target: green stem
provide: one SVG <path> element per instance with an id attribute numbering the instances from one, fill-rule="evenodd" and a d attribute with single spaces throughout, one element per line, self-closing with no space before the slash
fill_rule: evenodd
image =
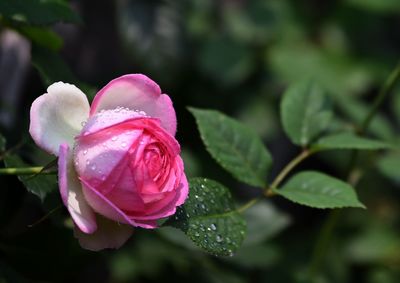
<path id="1" fill-rule="evenodd" d="M 360 134 L 364 134 L 364 133 L 368 128 L 368 127 L 379 110 L 380 107 L 388 95 L 393 89 L 400 78 L 400 61 L 397 66 L 395 68 L 390 74 L 380 90 L 380 91 L 373 101 L 373 104 L 370 111 L 364 120 L 361 126 L 360 133 Z"/>
<path id="2" fill-rule="evenodd" d="M 263 196 L 267 196 L 268 197 L 276 195 L 276 193 L 272 190 L 276 188 L 277 188 L 287 175 L 299 164 L 304 160 L 310 156 L 318 151 L 318 149 L 304 149 L 303 151 L 287 164 L 272 182 L 270 186 L 269 186 L 263 190 Z M 241 213 L 251 207 L 259 201 L 262 197 L 262 196 L 252 199 L 237 209 L 238 212 Z"/>
<path id="3" fill-rule="evenodd" d="M 237 212 L 242 213 L 255 204 L 261 199 L 261 197 L 257 197 L 257 198 L 252 199 L 237 209 Z"/>
<path id="4" fill-rule="evenodd" d="M 325 255 L 326 250 L 330 243 L 333 232 L 335 227 L 338 222 L 341 210 L 336 209 L 336 210 L 331 211 L 326 219 L 320 232 L 314 248 L 311 262 L 309 270 L 309 278 L 312 279 L 316 276 L 320 265 Z"/>
<path id="5" fill-rule="evenodd" d="M 40 167 L 42 166 L 38 167 L 34 167 L 16 168 L 0 168 L 0 175 L 24 175 L 43 174 L 54 174 L 57 172 L 53 171 L 44 171 L 44 167 Z"/>
<path id="6" fill-rule="evenodd" d="M 28 225 L 29 228 L 31 228 L 41 223 L 45 220 L 52 214 L 63 207 L 63 205 L 60 205 L 56 207 L 51 210 L 46 214 L 38 220 L 33 223 L 33 224 Z"/>
<path id="7" fill-rule="evenodd" d="M 302 152 L 286 165 L 280 173 L 278 174 L 269 187 L 264 190 L 264 194 L 267 196 L 272 196 L 276 194 L 276 193 L 272 190 L 277 188 L 287 175 L 299 164 L 304 160 L 319 150 L 316 149 L 304 149 Z"/>
<path id="8" fill-rule="evenodd" d="M 310 279 L 313 279 L 317 273 L 320 265 L 329 247 L 333 234 L 335 228 L 339 221 L 340 215 L 339 209 L 330 212 L 317 238 L 312 257 L 309 272 Z M 393 89 L 400 78 L 400 61 L 395 69 L 390 74 L 377 95 L 369 112 L 363 121 L 359 130 L 359 134 L 363 137 L 374 117 L 378 112 L 380 107 L 388 95 Z M 362 171 L 357 168 L 358 151 L 354 150 L 351 155 L 347 179 L 348 183 L 355 187 L 362 176 Z"/>

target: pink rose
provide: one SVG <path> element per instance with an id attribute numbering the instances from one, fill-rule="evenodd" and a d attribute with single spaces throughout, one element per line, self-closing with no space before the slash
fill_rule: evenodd
<path id="1" fill-rule="evenodd" d="M 132 234 L 132 227 L 156 228 L 158 219 L 174 214 L 177 206 L 183 204 L 188 194 L 188 186 L 180 153 L 180 146 L 174 137 L 176 130 L 176 116 L 171 100 L 166 94 L 162 94 L 158 85 L 144 75 L 134 74 L 120 77 L 112 81 L 99 91 L 90 107 L 87 99 L 83 92 L 73 85 L 57 82 L 48 87 L 47 93 L 37 98 L 33 103 L 31 109 L 30 134 L 38 146 L 58 157 L 59 186 L 62 199 L 75 224 L 75 235 L 83 247 L 92 250 L 120 247 Z"/>

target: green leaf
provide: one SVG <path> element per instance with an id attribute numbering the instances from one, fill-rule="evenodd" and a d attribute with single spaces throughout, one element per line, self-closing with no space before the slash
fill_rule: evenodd
<path id="1" fill-rule="evenodd" d="M 384 149 L 390 147 L 390 145 L 384 142 L 376 140 L 365 138 L 349 133 L 340 133 L 338 134 L 334 134 L 329 136 L 323 137 L 316 142 L 313 146 L 314 147 L 320 150 L 343 149 L 373 150 Z"/>
<path id="2" fill-rule="evenodd" d="M 283 253 L 282 249 L 276 245 L 269 244 L 263 244 L 248 246 L 243 246 L 237 253 L 234 257 L 226 258 L 229 263 L 235 264 L 241 268 L 256 269 L 263 269 L 268 268 L 278 263 L 282 259 Z"/>
<path id="3" fill-rule="evenodd" d="M 302 82 L 292 85 L 285 93 L 281 102 L 281 117 L 283 126 L 286 133 L 294 144 L 305 146 L 320 135 L 329 125 L 332 117 L 332 113 L 330 108 L 330 104 L 327 96 L 323 89 L 318 85 L 309 81 L 302 81 Z"/>
<path id="4" fill-rule="evenodd" d="M 43 201 L 47 194 L 57 189 L 57 179 L 56 175 L 42 175 L 38 174 L 33 176 L 18 176 L 18 179 L 24 184 L 28 191 L 36 195 Z M 15 168 L 24 167 L 30 167 L 24 162 L 23 162 L 21 158 L 15 155 L 6 156 L 4 160 L 6 167 L 11 167 Z"/>
<path id="5" fill-rule="evenodd" d="M 0 154 L 5 151 L 6 147 L 6 141 L 5 137 L 1 134 L 0 135 Z"/>
<path id="6" fill-rule="evenodd" d="M 318 172 L 312 171 L 306 171 L 298 174 L 293 177 L 280 189 L 274 189 L 274 192 L 296 203 L 316 208 L 335 208 L 352 207 L 365 208 L 365 206 L 359 201 L 353 188 L 348 184 L 340 180 Z"/>
<path id="7" fill-rule="evenodd" d="M 239 180 L 245 183 L 255 186 L 262 187 L 266 186 L 266 181 L 267 175 L 272 163 L 271 156 L 256 133 L 248 127 L 229 117 L 217 111 L 211 110 L 205 110 L 190 108 L 190 112 L 194 115 L 203 141 L 208 151 L 217 162 L 226 170 Z"/>
<path id="8" fill-rule="evenodd" d="M 400 6 L 398 0 L 347 0 L 344 2 L 346 2 L 358 8 L 367 10 L 367 11 L 386 14 L 384 13 L 387 13 L 394 14 L 400 12 Z"/>
<path id="9" fill-rule="evenodd" d="M 43 47 L 45 47 L 51 50 L 55 51 L 59 50 L 62 46 L 63 45 L 63 41 L 61 37 L 50 29 L 49 28 L 29 26 L 22 26 L 17 28 L 18 31 L 23 35 L 29 39 L 34 43 Z"/>
<path id="10" fill-rule="evenodd" d="M 181 230 L 199 247 L 212 254 L 219 256 L 231 256 L 241 245 L 245 236 L 246 224 L 241 214 L 236 211 L 234 205 L 230 192 L 227 188 L 215 181 L 207 179 L 197 178 L 190 179 L 190 194 L 184 205 L 180 206 L 177 210 L 176 214 L 168 219 L 163 226 L 171 226 Z"/>
<path id="11" fill-rule="evenodd" d="M 400 123 L 400 90 L 396 90 L 398 91 L 394 93 L 391 105 L 392 105 L 392 109 L 394 113 L 398 123 Z"/>
<path id="12" fill-rule="evenodd" d="M 218 81 L 219 85 L 236 85 L 243 81 L 250 73 L 254 67 L 254 61 L 251 55 L 251 50 L 245 45 L 240 42 L 219 36 L 218 37 L 212 38 L 204 42 L 201 47 L 199 54 L 198 63 L 200 68 L 205 74 Z"/>
<path id="13" fill-rule="evenodd" d="M 377 166 L 379 171 L 386 177 L 396 182 L 400 183 L 400 169 L 399 171 L 400 165 L 400 154 L 398 153 L 389 153 L 378 161 Z"/>
<path id="14" fill-rule="evenodd" d="M 0 0 L 0 15 L 5 18 L 14 22 L 18 23 L 38 25 L 47 25 L 59 22 L 81 23 L 81 21 L 79 17 L 70 7 L 66 2 L 58 0 Z"/>
<path id="15" fill-rule="evenodd" d="M 338 94 L 361 93 L 369 88 L 374 81 L 376 74 L 380 68 L 374 65 L 360 61 L 353 57 L 349 57 L 345 50 L 347 44 L 346 39 L 335 37 L 337 29 L 333 27 L 332 32 L 328 32 L 327 26 L 321 28 L 320 32 L 323 38 L 321 44 L 316 44 L 309 41 L 300 39 L 298 36 L 304 36 L 303 31 L 294 20 L 292 28 L 286 28 L 287 32 L 282 34 L 281 39 L 267 49 L 267 66 L 278 80 L 283 83 L 291 83 L 310 78 L 319 83 L 331 93 Z M 293 32 L 297 33 L 293 38 Z M 329 42 L 323 42 L 327 40 L 329 38 Z"/>
<path id="16" fill-rule="evenodd" d="M 357 235 L 350 241 L 348 243 L 346 254 L 349 259 L 354 262 L 364 264 L 371 264 L 391 262 L 394 260 L 398 260 L 400 249 L 400 243 L 398 234 L 389 226 L 383 225 L 380 223 L 375 223 L 371 221 L 366 228 Z"/>
<path id="17" fill-rule="evenodd" d="M 75 83 L 77 80 L 70 69 L 63 60 L 58 54 L 49 50 L 33 45 L 32 48 L 32 63 L 36 69 L 38 69 L 40 75 L 46 86 L 58 81 L 63 81 L 71 83 Z"/>
<path id="18" fill-rule="evenodd" d="M 352 120 L 359 127 L 367 116 L 370 110 L 370 106 L 355 98 L 348 95 L 335 95 L 335 103 L 346 116 Z M 378 113 L 371 122 L 370 126 L 368 128 L 368 132 L 379 138 L 386 140 L 391 140 L 394 136 L 394 131 L 392 126 L 388 119 L 379 113 Z"/>
<path id="19" fill-rule="evenodd" d="M 244 216 L 246 220 L 247 226 L 247 235 L 242 246 L 246 246 L 259 244 L 273 237 L 279 233 L 286 228 L 287 228 L 291 221 L 290 220 L 289 215 L 280 211 L 274 207 L 272 203 L 265 201 L 259 202 L 248 209 L 244 212 Z"/>
<path id="20" fill-rule="evenodd" d="M 50 50 L 33 45 L 32 48 L 32 62 L 33 66 L 37 69 L 45 85 L 48 86 L 53 83 L 60 81 L 66 82 L 77 85 L 91 100 L 96 92 L 96 91 L 93 87 L 82 82 L 75 77 L 68 65 L 67 65 L 59 54 Z"/>

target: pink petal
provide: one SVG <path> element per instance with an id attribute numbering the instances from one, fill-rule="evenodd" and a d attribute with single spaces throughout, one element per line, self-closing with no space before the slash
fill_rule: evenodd
<path id="1" fill-rule="evenodd" d="M 74 142 L 74 138 L 80 131 L 82 127 L 82 123 L 88 118 L 90 108 L 87 98 L 82 91 L 73 85 L 57 82 L 48 87 L 47 92 L 36 99 L 32 104 L 30 112 L 30 126 L 29 131 L 33 139 L 38 146 L 52 154 L 57 155 L 61 144 L 65 143 L 72 147 Z"/>
<path id="2" fill-rule="evenodd" d="M 100 132 L 89 137 L 80 137 L 76 145 L 74 158 L 76 171 L 80 177 L 104 194 L 109 190 L 112 190 L 123 169 L 127 167 L 129 162 L 128 155 L 129 148 L 134 144 L 137 143 L 143 130 L 136 130 L 116 131 L 115 129 L 110 131 Z M 99 188 L 105 188 L 103 190 Z"/>
<path id="3" fill-rule="evenodd" d="M 140 216 L 134 215 L 135 221 L 145 220 L 158 219 L 170 216 L 176 212 L 176 208 L 184 203 L 188 195 L 188 184 L 185 176 L 183 175 L 183 179 L 176 193 L 177 194 L 171 193 L 165 198 L 165 202 L 156 203 L 152 208 L 148 208 L 148 212 L 155 211 L 155 213 L 143 216 L 144 215 Z"/>
<path id="4" fill-rule="evenodd" d="M 185 174 L 183 173 L 181 177 L 180 192 L 179 196 L 176 202 L 176 206 L 179 206 L 183 204 L 187 198 L 189 193 L 189 185 Z"/>
<path id="5" fill-rule="evenodd" d="M 87 233 L 93 233 L 97 228 L 95 213 L 90 207 L 83 196 L 82 187 L 76 175 L 76 173 L 72 163 L 72 157 L 67 144 L 62 144 L 60 147 L 58 163 L 58 173 L 60 193 L 64 204 L 67 208 L 73 220 L 82 232 Z"/>
<path id="6" fill-rule="evenodd" d="M 98 215 L 97 217 L 98 229 L 92 234 L 85 234 L 75 227 L 74 231 L 74 235 L 79 241 L 80 245 L 84 248 L 88 250 L 95 251 L 99 251 L 105 249 L 118 249 L 129 239 L 133 232 L 133 228 L 128 225 L 124 225 L 110 220 Z"/>
<path id="7" fill-rule="evenodd" d="M 85 197 L 89 204 L 95 211 L 104 216 L 117 222 L 118 222 L 144 228 L 154 228 L 150 225 L 146 224 L 137 223 L 131 219 L 121 210 L 113 203 L 103 195 L 90 186 L 91 185 L 82 180 L 81 181 L 83 184 L 83 190 Z"/>
<path id="8" fill-rule="evenodd" d="M 118 107 L 125 107 L 134 110 L 144 111 L 148 116 L 160 119 L 162 127 L 174 136 L 176 132 L 176 115 L 171 100 L 168 95 L 162 94 L 158 85 L 153 81 L 144 75 L 138 74 L 130 74 L 114 79 L 98 92 L 93 101 L 90 111 L 91 116 L 102 110 L 116 109 Z"/>

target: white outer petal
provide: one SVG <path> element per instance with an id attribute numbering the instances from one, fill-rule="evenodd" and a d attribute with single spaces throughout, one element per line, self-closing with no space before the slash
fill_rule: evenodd
<path id="1" fill-rule="evenodd" d="M 61 144 L 66 143 L 72 148 L 74 141 L 74 137 L 79 133 L 82 128 L 82 122 L 86 121 L 89 115 L 90 107 L 87 98 L 83 92 L 73 85 L 61 82 L 57 82 L 49 86 L 46 93 L 37 98 L 32 104 L 30 112 L 30 126 L 29 131 L 33 139 L 38 146 L 52 154 L 57 155 Z"/>
<path id="2" fill-rule="evenodd" d="M 80 244 L 82 248 L 93 251 L 99 251 L 105 249 L 115 249 L 119 248 L 129 239 L 133 232 L 133 227 L 115 222 L 111 220 L 105 218 L 97 214 L 98 229 L 92 234 L 85 234 L 75 227 L 74 232 L 74 236 L 78 239 Z"/>
<path id="3" fill-rule="evenodd" d="M 69 149 L 68 145 L 64 144 L 60 146 L 58 165 L 60 193 L 64 204 L 67 208 L 74 222 L 83 233 L 92 233 L 97 230 L 96 217 L 94 212 L 87 202 L 82 191 L 82 186 L 76 174 L 72 161 L 72 155 Z"/>

